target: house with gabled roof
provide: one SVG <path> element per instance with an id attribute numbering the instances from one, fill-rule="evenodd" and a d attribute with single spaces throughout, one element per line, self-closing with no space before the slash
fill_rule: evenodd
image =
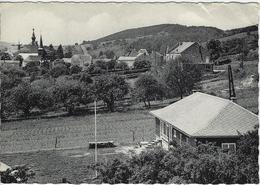
<path id="1" fill-rule="evenodd" d="M 128 56 L 121 56 L 117 59 L 118 63 L 123 62 L 125 62 L 128 66 L 129 68 L 133 68 L 135 62 L 137 61 L 141 61 L 148 60 L 150 61 L 150 58 L 148 53 L 146 49 L 141 49 L 137 52 L 134 48 L 129 54 Z"/>
<path id="2" fill-rule="evenodd" d="M 210 62 L 210 55 L 208 51 L 201 45 L 197 42 L 180 42 L 171 50 L 166 54 L 166 62 L 180 58 L 182 58 L 184 62 L 183 63 L 182 65 L 190 65 L 195 66 L 200 69 L 202 70 L 209 71 L 213 71 L 213 64 L 214 63 Z"/>
<path id="3" fill-rule="evenodd" d="M 157 139 L 161 141 L 163 147 L 167 149 L 172 141 L 179 144 L 188 143 L 192 145 L 196 145 L 200 142 L 204 143 L 207 142 L 213 142 L 225 149 L 235 149 L 237 140 L 240 138 L 241 134 L 244 134 L 253 129 L 258 123 L 258 116 L 235 103 L 229 100 L 199 92 L 197 92 L 166 107 L 149 112 L 155 117 L 155 134 Z"/>

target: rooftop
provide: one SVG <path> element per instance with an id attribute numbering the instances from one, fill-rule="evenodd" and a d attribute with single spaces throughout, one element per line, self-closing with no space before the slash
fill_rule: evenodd
<path id="1" fill-rule="evenodd" d="M 187 49 L 194 44 L 196 43 L 194 42 L 183 42 L 173 50 L 169 53 L 181 53 Z"/>
<path id="2" fill-rule="evenodd" d="M 238 105 L 229 100 L 214 96 L 198 92 L 197 92 L 179 101 L 161 109 L 156 110 L 149 113 L 160 119 L 169 123 L 185 133 L 190 136 L 199 137 L 214 137 L 237 136 L 243 134 L 252 129 L 258 124 L 258 116 Z"/>

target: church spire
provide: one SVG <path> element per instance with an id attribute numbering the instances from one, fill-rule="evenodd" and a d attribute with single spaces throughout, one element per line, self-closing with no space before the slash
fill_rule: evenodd
<path id="1" fill-rule="evenodd" d="M 42 35 L 40 35 L 40 48 L 44 48 L 43 47 Z"/>
<path id="2" fill-rule="evenodd" d="M 32 45 L 36 45 L 35 44 L 36 37 L 34 32 L 34 28 L 33 27 L 33 31 L 31 39 L 32 39 Z"/>

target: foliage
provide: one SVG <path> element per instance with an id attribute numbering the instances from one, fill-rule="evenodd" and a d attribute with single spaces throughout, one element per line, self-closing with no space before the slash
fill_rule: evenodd
<path id="1" fill-rule="evenodd" d="M 146 60 L 138 60 L 133 63 L 135 64 L 133 64 L 135 69 L 139 69 L 148 68 L 151 66 L 150 62 Z"/>
<path id="2" fill-rule="evenodd" d="M 24 69 L 28 74 L 29 72 L 29 76 L 30 75 L 34 73 L 37 74 L 40 70 L 39 66 L 39 62 L 37 61 L 32 61 L 28 63 L 27 64 L 24 68 Z"/>
<path id="3" fill-rule="evenodd" d="M 77 65 L 72 65 L 70 68 L 70 74 L 77 74 L 81 72 L 82 71 L 82 67 L 81 67 Z"/>
<path id="4" fill-rule="evenodd" d="M 124 78 L 121 76 L 114 74 L 110 74 L 112 75 L 101 75 L 97 77 L 96 77 L 94 85 L 95 90 L 95 94 L 97 98 L 104 101 L 107 105 L 108 109 L 112 112 L 114 111 L 114 103 L 115 101 L 123 98 L 128 92 L 128 85 Z"/>
<path id="5" fill-rule="evenodd" d="M 111 50 L 106 50 L 104 54 L 105 54 L 108 59 L 113 59 L 115 55 L 115 53 Z"/>
<path id="6" fill-rule="evenodd" d="M 210 58 L 211 60 L 215 60 L 219 58 L 221 54 L 222 50 L 221 46 L 221 42 L 218 40 L 213 40 L 215 39 L 211 40 L 207 43 L 207 49 L 209 50 L 210 54 Z"/>
<path id="7" fill-rule="evenodd" d="M 162 84 L 159 83 L 159 82 L 153 75 L 149 74 L 144 74 L 140 76 L 135 83 L 135 96 L 139 99 L 143 101 L 146 107 L 146 101 L 148 104 L 148 108 L 150 108 L 150 101 L 154 100 L 157 98 L 161 99 L 164 96 L 165 92 L 164 94 L 165 89 L 164 89 Z"/>
<path id="8" fill-rule="evenodd" d="M 201 80 L 201 71 L 199 70 L 194 66 L 182 65 L 186 63 L 180 58 L 168 62 L 164 68 L 163 75 L 163 76 L 165 83 L 170 90 L 176 94 L 180 95 L 181 99 L 185 93 L 191 93 L 191 92 L 195 85 L 195 83 Z"/>
<path id="9" fill-rule="evenodd" d="M 259 183 L 258 170 L 258 135 L 257 130 L 246 134 L 239 141 L 237 153 L 226 153 L 212 143 L 202 144 L 193 147 L 184 143 L 182 146 L 179 145 L 167 151 L 157 148 L 138 154 L 133 155 L 124 160 L 115 159 L 106 163 L 102 163 L 98 164 L 97 169 L 99 173 L 99 177 L 103 183 L 143 183 L 147 184 L 162 183 L 186 183 L 209 184 L 217 184 L 221 183 L 232 184 L 237 183 L 241 184 L 250 183 Z"/>
<path id="10" fill-rule="evenodd" d="M 115 68 L 117 64 L 116 60 L 110 60 L 112 61 L 108 61 L 107 64 L 108 70 L 112 70 L 115 69 Z"/>
<path id="11" fill-rule="evenodd" d="M 67 110 L 69 114 L 74 114 L 74 112 L 75 106 L 79 105 L 83 100 L 82 101 L 83 96 L 88 94 L 90 92 L 86 91 L 88 90 L 82 83 L 77 80 L 73 80 L 68 77 L 70 76 L 61 76 L 57 78 L 55 83 L 52 87 L 51 91 L 56 102 L 57 103 L 61 103 Z M 85 98 L 84 102 L 88 102 L 86 101 L 90 99 L 89 95 L 84 97 Z"/>
<path id="12" fill-rule="evenodd" d="M 122 62 L 122 61 L 118 63 L 115 65 L 115 67 L 116 69 L 127 70 L 129 69 L 129 67 L 126 62 Z"/>
<path id="13" fill-rule="evenodd" d="M 36 107 L 42 110 L 50 107 L 53 105 L 53 101 L 52 97 L 45 87 L 43 85 L 39 86 L 36 82 L 32 85 L 28 83 L 25 82 L 20 84 L 16 87 L 11 90 L 11 96 L 14 103 L 15 108 L 18 110 L 22 110 L 26 116 L 28 116 L 31 110 Z M 40 80 L 40 82 L 38 83 L 40 83 L 44 80 Z"/>
<path id="14" fill-rule="evenodd" d="M 69 70 L 67 66 L 64 64 L 57 64 L 57 66 L 56 64 L 50 72 L 51 76 L 55 78 L 59 77 L 60 76 L 69 74 Z"/>
<path id="15" fill-rule="evenodd" d="M 4 183 L 27 183 L 29 179 L 33 178 L 35 175 L 35 174 L 28 166 L 24 165 L 22 166 L 17 166 L 4 172 L 0 172 L 1 182 Z"/>
<path id="16" fill-rule="evenodd" d="M 90 64 L 87 69 L 87 72 L 91 74 L 101 74 L 105 72 L 105 70 L 98 66 L 94 64 Z"/>
<path id="17" fill-rule="evenodd" d="M 59 45 L 57 50 L 56 53 L 56 58 L 60 59 L 64 58 L 64 55 L 62 45 Z"/>
<path id="18" fill-rule="evenodd" d="M 22 78 L 26 76 L 26 74 L 24 70 L 14 67 L 10 67 L 6 68 L 2 68 L 1 71 L 1 82 L 0 80 L 1 86 L 1 92 L 6 91 L 4 90 L 10 89 L 16 86 L 20 83 L 22 82 Z"/>

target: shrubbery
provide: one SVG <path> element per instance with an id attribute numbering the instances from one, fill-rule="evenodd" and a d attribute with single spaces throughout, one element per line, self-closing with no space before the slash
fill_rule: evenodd
<path id="1" fill-rule="evenodd" d="M 221 183 L 232 184 L 236 183 L 240 184 L 249 183 L 259 184 L 258 169 L 258 130 L 253 131 L 248 133 L 239 140 L 236 153 L 226 153 L 219 148 L 210 143 L 206 144 L 201 144 L 196 147 L 193 147 L 189 145 L 184 145 L 173 148 L 168 151 L 158 148 L 133 156 L 123 160 L 117 159 L 112 160 L 105 163 L 101 163 L 96 166 L 99 173 L 99 177 L 103 183 L 108 183 L 112 184 L 119 183 L 143 183 L 147 184 L 162 183 L 180 183 L 217 184 Z"/>

